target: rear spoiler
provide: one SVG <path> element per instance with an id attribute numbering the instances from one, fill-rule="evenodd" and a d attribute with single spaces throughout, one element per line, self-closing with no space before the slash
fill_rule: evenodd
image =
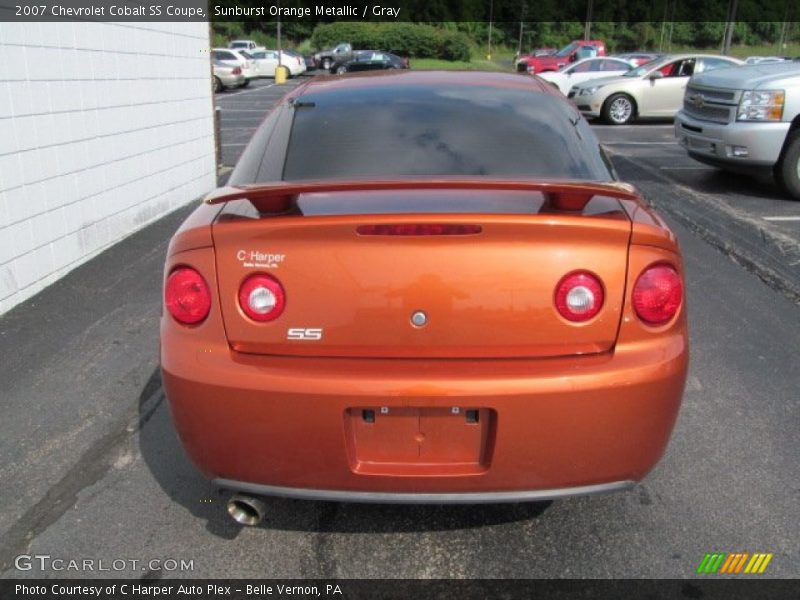
<path id="1" fill-rule="evenodd" d="M 235 200 L 245 199 L 252 203 L 260 213 L 282 213 L 290 208 L 294 199 L 301 194 L 316 193 L 368 191 L 429 190 L 492 190 L 540 192 L 547 196 L 550 207 L 556 210 L 581 211 L 594 196 L 604 196 L 619 199 L 636 200 L 640 196 L 632 185 L 619 182 L 603 182 L 536 180 L 516 180 L 483 178 L 461 179 L 425 179 L 337 181 L 333 180 L 293 182 L 283 181 L 263 184 L 221 187 L 209 193 L 204 199 L 204 203 L 213 205 Z"/>

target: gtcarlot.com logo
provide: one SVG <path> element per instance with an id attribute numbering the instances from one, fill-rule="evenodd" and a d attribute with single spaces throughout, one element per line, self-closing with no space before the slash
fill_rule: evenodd
<path id="1" fill-rule="evenodd" d="M 743 552 L 741 553 L 706 553 L 696 571 L 699 574 L 763 574 L 773 557 L 773 553 L 751 553 Z"/>
<path id="2" fill-rule="evenodd" d="M 92 558 L 68 559 L 41 554 L 39 555 L 18 555 L 14 562 L 15 568 L 20 571 L 29 571 L 37 568 L 42 571 L 100 572 L 143 571 L 194 571 L 194 559 L 189 560 L 168 558 L 162 559 L 150 559 L 146 560 L 122 558 L 112 559 L 96 559 Z"/>

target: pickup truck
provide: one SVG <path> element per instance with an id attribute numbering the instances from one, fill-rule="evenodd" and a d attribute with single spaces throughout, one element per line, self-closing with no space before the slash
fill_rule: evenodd
<path id="1" fill-rule="evenodd" d="M 324 70 L 330 70 L 333 65 L 339 63 L 343 63 L 352 59 L 354 55 L 352 45 L 348 43 L 341 43 L 331 49 L 323 50 L 314 54 L 315 64 L 319 66 Z"/>
<path id="2" fill-rule="evenodd" d="M 255 41 L 251 40 L 234 40 L 229 43 L 228 48 L 236 50 L 243 50 L 249 53 L 252 53 L 260 50 L 264 50 L 264 46 L 259 46 Z"/>
<path id="3" fill-rule="evenodd" d="M 538 74 L 549 71 L 557 71 L 565 65 L 583 58 L 606 55 L 606 48 L 604 42 L 600 40 L 575 40 L 554 54 L 534 56 L 529 55 L 520 57 L 516 65 L 517 71 Z"/>
<path id="4" fill-rule="evenodd" d="M 695 75 L 687 86 L 682 107 L 675 119 L 675 135 L 691 157 L 701 162 L 736 172 L 757 173 L 771 170 L 777 181 L 792 198 L 800 201 L 800 60 L 789 62 L 760 64 L 720 69 Z"/>

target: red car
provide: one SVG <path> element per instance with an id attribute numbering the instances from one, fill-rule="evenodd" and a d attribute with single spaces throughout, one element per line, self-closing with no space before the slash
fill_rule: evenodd
<path id="1" fill-rule="evenodd" d="M 517 62 L 517 71 L 533 74 L 539 74 L 549 71 L 556 71 L 570 63 L 583 58 L 606 55 L 606 50 L 604 42 L 600 40 L 575 40 L 555 53 L 544 55 L 531 55 L 520 58 Z"/>
<path id="2" fill-rule="evenodd" d="M 679 409 L 686 375 L 688 351 L 682 263 L 675 237 L 633 187 L 618 181 L 588 124 L 549 84 L 513 74 L 393 71 L 342 78 L 320 77 L 294 89 L 267 117 L 237 164 L 228 185 L 210 194 L 173 237 L 165 266 L 161 348 L 163 382 L 179 437 L 194 463 L 219 486 L 237 492 L 227 507 L 239 523 L 256 524 L 264 513 L 260 496 L 372 502 L 476 503 L 538 500 L 627 489 L 646 475 L 663 454 Z"/>

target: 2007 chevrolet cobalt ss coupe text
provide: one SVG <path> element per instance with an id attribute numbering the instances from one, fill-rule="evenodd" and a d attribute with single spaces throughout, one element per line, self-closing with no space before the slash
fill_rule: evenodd
<path id="1" fill-rule="evenodd" d="M 179 436 L 191 458 L 217 485 L 241 492 L 228 506 L 239 522 L 257 522 L 261 511 L 257 495 L 377 502 L 489 502 L 535 500 L 623 489 L 644 477 L 663 454 L 676 418 L 685 381 L 688 352 L 682 264 L 675 237 L 632 187 L 619 181 L 585 120 L 550 84 L 514 74 L 397 72 L 365 76 L 315 79 L 295 89 L 268 115 L 239 161 L 227 186 L 211 193 L 171 239 L 165 270 L 161 347 L 163 381 Z"/>

